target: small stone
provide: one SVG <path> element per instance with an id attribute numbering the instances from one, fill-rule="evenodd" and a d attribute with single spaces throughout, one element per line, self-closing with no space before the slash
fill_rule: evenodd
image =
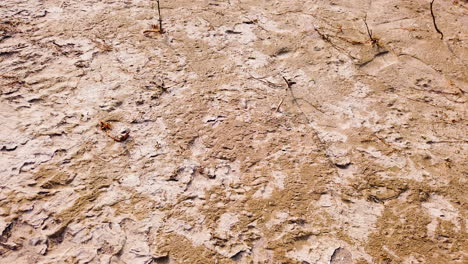
<path id="1" fill-rule="evenodd" d="M 341 169 L 345 169 L 349 167 L 350 164 L 351 166 L 351 162 L 349 158 L 350 157 L 338 157 L 334 159 L 334 163 L 337 167 Z"/>
<path id="2" fill-rule="evenodd" d="M 349 264 L 353 263 L 352 255 L 349 251 L 344 248 L 338 247 L 340 248 L 335 249 L 334 253 L 332 255 L 330 260 L 330 264 Z"/>

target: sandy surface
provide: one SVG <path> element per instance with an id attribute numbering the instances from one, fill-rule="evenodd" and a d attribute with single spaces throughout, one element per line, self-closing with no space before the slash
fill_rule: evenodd
<path id="1" fill-rule="evenodd" d="M 435 1 L 433 9 L 440 35 L 434 28 L 428 0 L 334 0 L 330 1 L 204 0 L 161 0 L 164 35 L 149 31 L 159 22 L 152 1 L 74 0 L 1 0 L 0 11 L 0 263 L 132 263 L 298 263 L 365 264 L 467 263 L 468 97 L 468 1 Z"/>

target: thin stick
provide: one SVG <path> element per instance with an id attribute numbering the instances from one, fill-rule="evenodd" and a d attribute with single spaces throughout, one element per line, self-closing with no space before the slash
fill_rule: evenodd
<path id="1" fill-rule="evenodd" d="M 284 97 L 283 97 L 278 105 L 276 109 L 276 112 L 279 112 L 281 106 L 284 100 Z"/>
<path id="2" fill-rule="evenodd" d="M 308 117 L 304 112 L 299 104 L 297 99 L 293 91 L 292 86 L 296 82 L 292 82 L 284 77 L 283 75 L 282 77 L 285 82 L 286 82 L 287 88 L 289 91 L 293 99 L 294 105 L 295 103 L 297 107 L 301 113 L 302 113 L 306 120 L 309 125 L 311 124 L 311 120 Z"/>
<path id="3" fill-rule="evenodd" d="M 330 166 L 334 168 L 335 164 L 327 153 L 327 143 L 321 139 L 318 131 L 314 128 L 310 119 L 309 118 L 302 109 L 297 99 L 294 94 L 292 87 L 292 85 L 296 83 L 287 79 L 283 76 L 281 76 L 286 83 L 287 87 L 287 88 L 290 92 L 291 96 L 293 97 L 293 101 L 297 107 L 298 109 L 304 117 L 308 124 L 312 130 L 316 139 L 317 139 L 320 144 L 322 150 L 328 161 Z"/>
<path id="4" fill-rule="evenodd" d="M 461 143 L 468 144 L 468 140 L 443 140 L 439 141 L 427 141 L 426 144 L 434 144 L 449 143 L 447 144 L 454 143 Z"/>
<path id="5" fill-rule="evenodd" d="M 445 38 L 444 37 L 443 33 L 440 31 L 436 23 L 435 16 L 433 10 L 433 4 L 435 0 L 432 0 L 430 4 L 430 9 L 433 22 L 435 30 L 441 35 L 441 39 Z"/>
<path id="6" fill-rule="evenodd" d="M 355 60 L 356 58 L 347 52 L 343 49 L 334 44 L 331 40 L 329 36 L 319 31 L 319 30 L 314 24 L 314 29 L 319 35 L 322 39 L 323 40 L 329 44 L 335 49 L 339 52 L 344 54 L 350 58 L 350 59 Z"/>
<path id="7" fill-rule="evenodd" d="M 160 33 L 163 33 L 162 21 L 160 9 L 160 2 L 161 1 L 157 0 L 157 4 L 159 19 L 159 25 Z"/>
<path id="8" fill-rule="evenodd" d="M 372 30 L 369 29 L 367 22 L 367 14 L 364 18 L 364 21 L 367 31 L 368 34 L 370 39 L 373 46 L 377 44 L 378 42 L 372 35 Z"/>

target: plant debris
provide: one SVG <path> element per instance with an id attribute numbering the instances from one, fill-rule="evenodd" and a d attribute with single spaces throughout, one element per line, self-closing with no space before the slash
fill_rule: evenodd
<path id="1" fill-rule="evenodd" d="M 150 33 L 153 33 L 162 34 L 163 32 L 160 26 L 161 25 L 152 24 L 151 27 L 152 28 L 148 30 L 144 30 L 143 33 L 145 36 L 149 36 Z"/>
<path id="2" fill-rule="evenodd" d="M 430 4 L 430 10 L 433 22 L 434 27 L 437 32 L 441 35 L 441 39 L 445 38 L 444 37 L 444 35 L 440 30 L 437 25 L 435 17 L 433 10 L 433 4 L 435 0 L 432 0 Z"/>
<path id="3" fill-rule="evenodd" d="M 370 41 L 372 45 L 373 46 L 377 46 L 377 47 L 381 46 L 379 44 L 379 40 L 373 36 L 372 31 L 371 29 L 370 31 L 367 21 L 367 14 L 364 18 L 364 23 L 366 27 L 367 32 L 370 39 Z"/>

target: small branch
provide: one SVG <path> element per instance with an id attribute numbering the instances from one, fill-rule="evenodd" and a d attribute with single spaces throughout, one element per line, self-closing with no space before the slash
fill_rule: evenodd
<path id="1" fill-rule="evenodd" d="M 341 53 L 346 55 L 347 56 L 351 59 L 353 60 L 357 59 L 355 57 L 351 55 L 343 49 L 334 44 L 331 40 L 329 36 L 329 35 L 322 33 L 318 28 L 314 26 L 314 30 L 318 33 L 322 40 L 323 40 L 329 44 L 336 50 Z"/>
<path id="2" fill-rule="evenodd" d="M 368 35 L 371 40 L 373 39 L 372 34 L 372 32 L 369 28 L 367 22 L 367 14 L 364 18 L 364 21 Z"/>
<path id="3" fill-rule="evenodd" d="M 435 16 L 433 10 L 433 4 L 435 0 L 432 0 L 430 4 L 430 10 L 434 26 L 435 30 L 441 35 L 441 39 L 445 38 L 444 37 L 443 33 L 440 31 L 436 23 Z"/>
<path id="4" fill-rule="evenodd" d="M 285 82 L 286 82 L 287 86 L 287 91 L 288 89 L 290 93 L 294 103 L 297 107 L 306 120 L 309 125 L 312 123 L 311 121 L 302 109 L 299 103 L 298 104 L 298 99 L 295 95 L 292 88 L 292 85 L 296 84 L 296 82 L 286 79 L 283 75 L 282 77 Z M 317 135 L 318 137 L 318 134 Z"/>
<path id="5" fill-rule="evenodd" d="M 319 133 L 313 126 L 312 122 L 307 115 L 302 109 L 295 95 L 292 86 L 293 85 L 297 83 L 289 79 L 287 79 L 283 76 L 281 76 L 284 81 L 286 82 L 287 88 L 289 91 L 293 99 L 293 101 L 296 106 L 300 112 L 304 117 L 311 129 L 312 130 L 315 137 L 319 143 L 324 155 L 327 159 L 329 163 L 329 164 L 333 169 L 335 166 L 335 164 L 327 153 L 327 149 L 328 149 L 327 143 L 320 138 L 320 134 Z"/>
<path id="6" fill-rule="evenodd" d="M 279 112 L 281 106 L 284 100 L 284 98 L 282 98 L 276 109 L 276 112 Z"/>
<path id="7" fill-rule="evenodd" d="M 158 18 L 159 22 L 159 27 L 161 35 L 164 31 L 162 25 L 162 19 L 160 9 L 160 2 L 161 1 L 157 0 L 157 4 L 159 19 Z"/>
<path id="8" fill-rule="evenodd" d="M 249 79 L 254 79 L 261 82 L 270 87 L 275 88 L 281 88 L 282 86 L 278 84 L 276 84 L 265 79 L 268 77 L 262 77 L 258 78 L 253 76 L 250 74 L 249 73 L 250 77 Z"/>
<path id="9" fill-rule="evenodd" d="M 283 75 L 282 77 L 285 82 L 286 82 L 288 90 L 289 89 L 291 89 L 291 86 L 296 83 L 293 81 L 287 80 Z M 292 90 L 291 91 L 292 93 Z"/>
<path id="10" fill-rule="evenodd" d="M 372 32 L 373 31 L 369 29 L 367 22 L 367 14 L 364 18 L 364 24 L 365 24 L 368 35 L 373 46 L 377 45 L 378 47 L 378 41 L 377 39 L 373 37 Z"/>
<path id="11" fill-rule="evenodd" d="M 427 141 L 426 144 L 442 144 L 444 143 L 451 144 L 455 143 L 468 144 L 468 140 L 445 140 L 435 141 L 429 140 L 431 141 Z"/>

